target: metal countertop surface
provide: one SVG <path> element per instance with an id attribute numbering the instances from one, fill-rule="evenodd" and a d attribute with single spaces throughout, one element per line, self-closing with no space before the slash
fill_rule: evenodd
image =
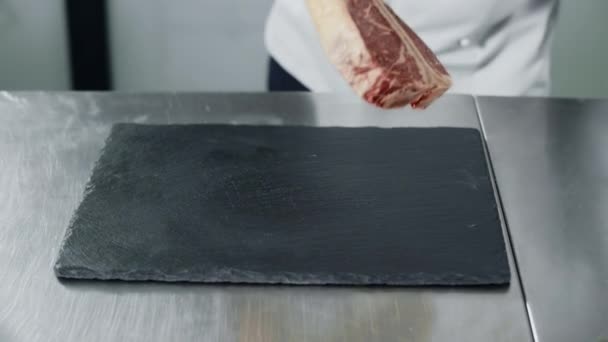
<path id="1" fill-rule="evenodd" d="M 608 101 L 526 98 L 515 101 L 505 98 L 479 98 L 478 102 L 485 134 L 508 226 L 511 235 L 532 325 L 538 341 L 608 341 Z"/>
<path id="2" fill-rule="evenodd" d="M 217 286 L 189 284 L 102 282 L 59 282 L 53 273 L 53 264 L 69 220 L 82 197 L 85 184 L 112 124 L 118 122 L 155 123 L 216 123 L 325 126 L 377 126 L 381 127 L 428 126 L 480 127 L 474 99 L 469 96 L 445 96 L 425 112 L 406 110 L 380 111 L 356 99 L 307 94 L 158 94 L 38 93 L 0 92 L 0 304 L 0 341 L 230 341 L 529 341 L 531 336 L 519 279 L 507 244 L 512 272 L 512 286 L 501 289 L 457 288 L 384 288 L 265 286 Z M 605 251 L 597 250 L 584 252 L 606 257 Z M 597 206 L 585 201 L 590 206 L 580 210 L 581 215 Z M 596 196 L 601 196 L 601 188 L 588 189 Z M 594 211 L 595 224 L 605 217 Z M 589 241 L 596 247 L 603 247 L 596 241 Z M 574 247 L 565 249 L 577 253 Z"/>

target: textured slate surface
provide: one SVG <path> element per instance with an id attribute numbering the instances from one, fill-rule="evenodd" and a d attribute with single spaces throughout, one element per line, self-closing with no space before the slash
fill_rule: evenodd
<path id="1" fill-rule="evenodd" d="M 510 276 L 503 237 L 479 132 L 473 129 L 451 128 L 325 128 L 229 126 L 214 125 L 154 126 L 119 124 L 114 127 L 90 180 L 84 198 L 68 228 L 55 268 L 57 276 L 68 278 L 210 282 L 316 284 L 453 285 L 507 284 Z"/>

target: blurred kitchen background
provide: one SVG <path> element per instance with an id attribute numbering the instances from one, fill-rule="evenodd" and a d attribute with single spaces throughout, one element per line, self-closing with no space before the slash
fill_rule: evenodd
<path id="1" fill-rule="evenodd" d="M 100 27 L 95 21 L 105 19 L 96 14 L 104 3 L 107 8 L 107 30 L 110 57 L 100 56 L 88 48 L 103 38 L 104 33 L 89 29 L 72 32 L 72 44 L 76 44 L 77 63 L 76 82 L 85 87 L 111 85 L 114 90 L 127 91 L 265 91 L 267 55 L 263 42 L 264 21 L 273 0 L 108 0 L 104 1 L 66 0 L 0 0 L 0 90 L 67 90 L 72 88 L 68 29 L 68 25 Z M 553 49 L 553 95 L 564 97 L 608 97 L 608 19 L 608 0 L 562 0 Z M 104 81 L 103 76 L 106 66 L 110 77 Z M 87 84 L 87 77 L 93 77 L 92 84 Z M 70 16 L 70 12 L 85 15 Z"/>

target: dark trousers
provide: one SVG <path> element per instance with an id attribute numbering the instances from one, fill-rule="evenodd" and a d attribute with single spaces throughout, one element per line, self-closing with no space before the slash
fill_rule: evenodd
<path id="1" fill-rule="evenodd" d="M 296 79 L 288 72 L 284 69 L 272 58 L 270 58 L 269 62 L 267 84 L 267 88 L 269 92 L 280 91 L 309 91 L 309 89 L 302 84 Z"/>

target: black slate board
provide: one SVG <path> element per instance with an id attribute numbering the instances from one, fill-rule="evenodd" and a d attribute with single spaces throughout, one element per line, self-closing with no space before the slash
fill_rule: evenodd
<path id="1" fill-rule="evenodd" d="M 84 198 L 69 227 L 55 267 L 57 276 L 69 278 L 212 282 L 311 284 L 457 285 L 507 284 L 510 275 L 502 233 L 479 131 L 472 129 L 450 128 L 326 128 L 201 125 L 159 126 L 120 124 L 114 127 L 90 180 Z"/>

